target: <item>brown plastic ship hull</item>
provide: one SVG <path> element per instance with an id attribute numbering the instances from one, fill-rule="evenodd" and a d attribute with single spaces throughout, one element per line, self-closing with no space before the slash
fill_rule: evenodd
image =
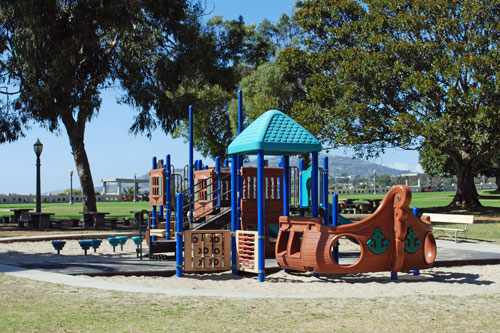
<path id="1" fill-rule="evenodd" d="M 408 270 L 429 268 L 433 265 L 436 255 L 436 244 L 432 231 L 432 227 L 428 219 L 420 219 L 414 215 L 409 208 L 411 200 L 411 190 L 406 186 L 399 185 L 392 188 L 387 194 L 379 207 L 372 215 L 361 221 L 336 227 L 330 226 L 322 226 L 322 218 L 298 217 L 280 217 L 280 227 L 276 247 L 276 260 L 282 268 L 298 271 L 309 271 L 325 274 L 341 274 L 386 271 L 391 271 L 395 272 Z M 334 247 L 342 236 L 358 242 L 361 249 L 359 259 L 354 263 L 347 265 L 341 265 L 334 261 L 332 253 Z"/>

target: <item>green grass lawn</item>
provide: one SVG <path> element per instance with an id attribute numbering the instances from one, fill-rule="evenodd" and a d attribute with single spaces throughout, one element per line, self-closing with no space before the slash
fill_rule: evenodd
<path id="1" fill-rule="evenodd" d="M 455 191 L 444 191 L 440 192 L 412 192 L 412 200 L 409 207 L 429 208 L 442 207 L 449 205 L 455 195 Z M 485 207 L 491 207 L 500 208 L 500 194 L 489 191 L 478 191 L 479 195 L 481 196 L 480 201 Z M 339 195 L 339 199 L 343 199 L 347 198 L 356 199 L 361 201 L 365 199 L 383 199 L 386 194 L 354 194 L 350 195 Z"/>
<path id="2" fill-rule="evenodd" d="M 456 213 L 465 214 L 475 214 L 475 223 L 469 227 L 467 234 L 459 233 L 459 237 L 500 242 L 500 194 L 493 193 L 492 191 L 479 191 L 481 203 L 486 207 L 483 210 L 472 212 L 461 211 Z M 410 207 L 419 207 L 423 212 L 451 213 L 444 207 L 451 202 L 455 192 L 414 192 L 412 196 Z M 102 202 L 97 203 L 98 211 L 111 213 L 105 217 L 122 218 L 133 218 L 133 214 L 129 211 L 136 211 L 144 209 L 151 210 L 149 202 Z M 46 203 L 42 205 L 42 212 L 55 213 L 53 219 L 60 219 L 81 218 L 82 204 L 78 203 L 71 205 L 64 203 Z M 35 204 L 0 204 L 0 216 L 13 214 L 8 209 L 15 208 L 30 208 L 35 209 Z M 376 198 L 382 199 L 384 194 L 358 194 L 354 195 L 341 195 L 340 198 L 350 198 L 359 200 Z M 446 225 L 452 227 L 452 225 Z"/>
<path id="3" fill-rule="evenodd" d="M 133 217 L 133 214 L 129 211 L 137 211 L 145 209 L 150 210 L 151 208 L 148 202 L 97 202 L 97 208 L 99 212 L 106 212 L 111 213 L 105 217 L 121 218 L 128 217 Z M 70 205 L 67 203 L 44 203 L 42 206 L 42 212 L 55 213 L 53 219 L 58 219 L 81 218 L 82 206 L 81 202 Z M 35 204 L 0 204 L 0 216 L 13 214 L 8 209 L 15 208 L 30 208 L 35 209 Z"/>

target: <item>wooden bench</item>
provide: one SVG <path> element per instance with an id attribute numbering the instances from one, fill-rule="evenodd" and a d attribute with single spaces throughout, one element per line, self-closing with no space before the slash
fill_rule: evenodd
<path id="1" fill-rule="evenodd" d="M 457 242 L 457 236 L 458 232 L 462 232 L 466 233 L 468 225 L 474 223 L 474 215 L 468 215 L 446 214 L 423 213 L 424 216 L 429 216 L 432 224 L 433 224 L 433 230 L 443 231 L 446 235 L 453 239 Z M 464 224 L 463 228 L 454 228 L 448 227 L 434 226 L 435 223 L 440 224 Z M 454 237 L 449 233 L 450 232 L 454 232 Z"/>

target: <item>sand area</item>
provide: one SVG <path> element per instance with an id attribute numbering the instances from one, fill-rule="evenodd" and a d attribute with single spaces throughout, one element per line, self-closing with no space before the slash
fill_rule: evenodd
<path id="1" fill-rule="evenodd" d="M 482 266 L 469 266 L 442 268 L 433 268 L 421 271 L 419 276 L 409 273 L 399 273 L 397 281 L 390 280 L 390 272 L 343 275 L 335 275 L 315 277 L 308 273 L 286 273 L 282 270 L 272 274 L 268 274 L 264 283 L 259 282 L 256 275 L 235 276 L 228 272 L 205 274 L 186 274 L 181 279 L 175 276 L 163 277 L 132 276 L 92 277 L 96 282 L 109 281 L 130 285 L 147 286 L 165 290 L 216 291 L 253 294 L 264 296 L 268 294 L 277 297 L 365 297 L 419 295 L 460 295 L 483 294 L 500 294 L 500 265 L 486 265 Z M 53 260 L 83 263 L 102 260 L 136 260 L 135 245 L 129 240 L 122 250 L 118 246 L 115 253 L 105 239 L 95 254 L 91 248 L 86 257 L 76 240 L 68 240 L 60 257 L 56 255 L 50 241 L 0 243 L 0 263 L 10 265 L 25 261 L 42 263 Z"/>

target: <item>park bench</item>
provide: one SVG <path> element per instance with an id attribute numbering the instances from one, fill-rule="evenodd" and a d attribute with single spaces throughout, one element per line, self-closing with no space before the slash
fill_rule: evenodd
<path id="1" fill-rule="evenodd" d="M 433 231 L 441 231 L 443 232 L 452 239 L 454 239 L 457 243 L 457 236 L 458 232 L 462 232 L 466 233 L 468 225 L 474 223 L 474 215 L 468 215 L 446 214 L 423 213 L 424 216 L 429 216 L 430 220 L 433 225 Z M 460 224 L 464 226 L 460 228 L 456 227 L 434 226 L 435 223 L 440 224 Z M 449 233 L 454 231 L 454 237 Z"/>

